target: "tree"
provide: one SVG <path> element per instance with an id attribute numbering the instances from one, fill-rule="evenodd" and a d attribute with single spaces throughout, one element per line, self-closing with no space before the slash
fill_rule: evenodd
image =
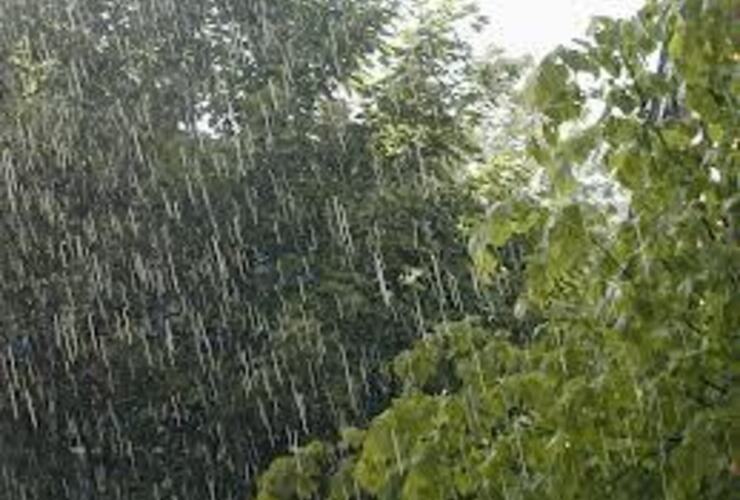
<path id="1" fill-rule="evenodd" d="M 738 431 L 740 396 L 738 392 L 739 320 L 737 215 L 739 99 L 736 27 L 732 22 L 730 1 L 651 2 L 630 20 L 595 19 L 591 39 L 578 41 L 577 48 L 559 48 L 539 65 L 529 96 L 540 113 L 541 131 L 531 140 L 529 153 L 548 171 L 550 194 L 540 201 L 510 200 L 483 222 L 476 251 L 486 255 L 514 236 L 532 242 L 535 250 L 525 259 L 526 285 L 518 306 L 541 314 L 544 320 L 523 345 L 509 341 L 508 335 L 467 321 L 421 341 L 394 363 L 407 392 L 369 424 L 356 453 L 342 459 L 351 469 L 325 467 L 326 475 L 337 469 L 355 485 L 336 498 L 693 498 L 729 498 L 737 489 Z M 603 175 L 629 194 L 629 214 L 622 218 L 577 196 L 578 169 L 590 159 L 602 166 Z M 579 121 L 590 97 L 605 105 L 602 115 L 589 125 Z M 647 61 L 664 47 L 669 69 L 652 70 Z M 586 93 L 582 73 L 595 76 L 599 87 Z M 675 103 L 678 111 L 655 114 L 653 104 Z M 486 266 L 482 271 L 503 273 L 507 265 Z"/>
<path id="2" fill-rule="evenodd" d="M 431 16 L 422 37 L 392 50 L 385 37 L 396 6 L 393 1 L 168 2 L 46 1 L 5 2 L 0 8 L 0 49 L 5 65 L 1 98 L 0 155 L 2 163 L 0 272 L 0 378 L 7 390 L 0 399 L 0 464 L 3 468 L 3 491 L 20 498 L 174 497 L 233 498 L 248 494 L 264 464 L 299 441 L 334 435 L 342 424 L 361 425 L 384 408 L 395 386 L 383 372 L 383 365 L 436 323 L 458 319 L 480 307 L 457 219 L 477 211 L 477 203 L 455 176 L 476 150 L 469 136 L 480 85 L 459 85 L 443 64 L 421 64 L 442 58 L 464 73 L 471 68 L 468 50 L 450 29 L 450 15 Z M 360 76 L 371 55 L 380 49 L 397 52 L 386 79 L 373 83 Z M 352 87 L 364 94 L 363 117 L 353 118 L 339 89 Z M 393 142 L 399 149 L 386 148 L 398 122 L 415 134 Z M 419 100 L 408 106 L 403 90 L 411 87 Z M 456 125 L 454 112 L 467 117 Z"/>

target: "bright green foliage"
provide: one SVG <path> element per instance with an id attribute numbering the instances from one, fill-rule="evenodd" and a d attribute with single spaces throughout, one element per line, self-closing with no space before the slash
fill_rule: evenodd
<path id="1" fill-rule="evenodd" d="M 443 329 L 396 359 L 395 372 L 405 383 L 406 393 L 370 424 L 353 474 L 363 490 L 373 498 L 477 498 L 494 499 L 563 498 L 668 499 L 735 498 L 740 486 L 730 473 L 730 462 L 740 460 L 740 201 L 740 67 L 736 55 L 739 48 L 732 0 L 651 2 L 632 20 L 595 19 L 591 40 L 581 42 L 578 49 L 559 49 L 540 66 L 528 93 L 541 113 L 542 130 L 530 143 L 530 153 L 548 170 L 551 192 L 544 202 L 514 200 L 497 206 L 471 245 L 486 273 L 496 276 L 507 269 L 486 254 L 515 235 L 535 245 L 526 262 L 527 286 L 520 299 L 521 308 L 539 313 L 545 320 L 524 344 L 511 343 L 510 334 L 465 322 Z M 581 201 L 575 196 L 581 164 L 598 162 L 604 175 L 629 194 L 629 212 L 616 218 L 607 210 Z M 599 118 L 590 124 L 574 123 L 587 107 L 590 98 L 606 106 Z M 586 92 L 579 77 L 585 72 L 597 77 L 597 87 Z M 649 62 L 653 54 L 662 54 L 660 69 L 652 69 Z"/>
<path id="2" fill-rule="evenodd" d="M 475 260 L 477 271 L 485 279 L 504 270 L 494 252 L 489 251 L 490 248 L 499 248 L 515 237 L 527 235 L 540 226 L 544 215 L 543 211 L 534 206 L 534 200 L 527 197 L 511 199 L 495 204 L 489 212 L 487 220 L 477 228 L 470 240 L 469 249 Z"/>
<path id="3" fill-rule="evenodd" d="M 491 381 L 475 391 L 478 395 L 493 394 L 510 418 L 488 451 L 516 472 L 487 474 L 476 485 L 497 484 L 477 495 L 571 497 L 665 496 L 671 498 L 723 497 L 729 489 L 727 463 L 737 444 L 734 427 L 740 424 L 738 381 L 740 300 L 736 202 L 740 165 L 737 144 L 740 126 L 738 70 L 730 35 L 729 2 L 717 2 L 701 10 L 699 2 L 688 2 L 682 11 L 674 3 L 651 4 L 630 21 L 596 20 L 593 43 L 580 51 L 557 51 L 541 65 L 533 91 L 534 102 L 543 112 L 544 163 L 554 177 L 555 195 L 537 253 L 529 260 L 527 302 L 547 318 L 545 331 L 520 356 L 526 361 L 515 371 L 493 371 Z M 593 151 L 606 168 L 631 193 L 630 218 L 613 223 L 597 211 L 573 203 L 557 180 L 563 164 L 583 161 Z M 607 78 L 598 95 L 608 106 L 596 124 L 563 138 L 560 125 L 580 115 L 584 100 L 574 76 L 583 69 Z M 505 234 L 517 234 L 523 218 L 515 214 L 511 219 L 493 217 L 487 230 L 492 245 L 499 246 Z M 657 74 L 646 68 L 647 55 L 668 45 L 671 70 Z M 650 115 L 651 106 L 678 101 L 674 114 Z"/>
<path id="4" fill-rule="evenodd" d="M 318 493 L 315 480 L 321 474 L 323 465 L 327 460 L 327 450 L 321 442 L 314 442 L 300 449 L 289 459 L 284 457 L 276 459 L 267 473 L 261 479 L 259 500 L 275 500 L 285 498 L 310 499 Z"/>

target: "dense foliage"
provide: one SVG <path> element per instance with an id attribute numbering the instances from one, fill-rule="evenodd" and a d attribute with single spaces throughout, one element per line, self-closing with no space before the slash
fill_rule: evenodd
<path id="1" fill-rule="evenodd" d="M 481 272 L 496 277 L 516 270 L 494 252 L 512 238 L 529 240 L 534 248 L 524 259 L 526 286 L 514 310 L 520 315 L 533 310 L 544 318 L 524 344 L 513 342 L 511 332 L 488 329 L 468 320 L 442 330 L 395 359 L 394 368 L 406 391 L 363 431 L 349 429 L 336 447 L 314 443 L 275 463 L 262 479 L 262 498 L 309 498 L 315 490 L 319 497 L 432 499 L 471 498 L 734 498 L 740 490 L 737 477 L 740 454 L 740 245 L 738 230 L 740 179 L 740 71 L 737 55 L 740 42 L 732 1 L 651 2 L 630 20 L 595 19 L 588 40 L 579 40 L 576 48 L 559 48 L 540 64 L 527 93 L 540 117 L 540 129 L 532 138 L 527 152 L 548 172 L 544 195 L 534 196 L 522 185 L 518 194 L 495 205 L 473 238 L 472 248 Z M 583 174 L 596 168 L 602 178 L 623 196 L 610 203 L 584 198 Z M 299 478 L 296 491 L 281 490 L 283 473 Z M 600 103 L 601 115 L 589 121 L 581 117 Z M 651 69 L 655 54 L 661 63 Z"/>
<path id="2" fill-rule="evenodd" d="M 0 10 L 0 498 L 25 499 L 315 499 L 733 498 L 740 489 L 740 16 L 736 0 L 652 0 L 631 20 L 595 19 L 588 37 L 552 52 L 519 89 L 526 66 L 494 50 L 477 59 L 464 35 L 485 23 L 472 6 L 456 0 L 182 0 L 7 0 Z"/>
<path id="3" fill-rule="evenodd" d="M 489 306 L 470 272 L 465 239 L 457 221 L 475 214 L 480 203 L 463 183 L 462 167 L 479 152 L 472 133 L 481 116 L 516 76 L 516 66 L 493 70 L 475 62 L 454 28 L 474 11 L 450 2 L 434 7 L 418 2 L 416 29 L 397 34 L 398 4 L 384 0 L 246 2 L 222 0 L 173 2 L 84 0 L 80 2 L 6 1 L 0 5 L 0 215 L 0 469 L 0 496 L 11 498 L 243 498 L 254 490 L 255 477 L 275 455 L 304 440 L 333 437 L 342 425 L 363 425 L 386 406 L 395 383 L 384 371 L 385 363 L 438 323 L 484 312 Z"/>

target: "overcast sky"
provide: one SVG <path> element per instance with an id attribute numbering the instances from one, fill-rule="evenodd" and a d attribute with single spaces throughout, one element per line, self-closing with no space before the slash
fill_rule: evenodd
<path id="1" fill-rule="evenodd" d="M 510 55 L 523 55 L 528 53 L 540 58 L 561 43 L 565 43 L 573 38 L 583 36 L 588 26 L 590 18 L 595 15 L 604 15 L 616 17 L 624 17 L 631 16 L 644 4 L 644 0 L 478 0 L 482 13 L 489 17 L 490 25 L 480 38 L 479 45 L 493 43 L 505 49 Z"/>

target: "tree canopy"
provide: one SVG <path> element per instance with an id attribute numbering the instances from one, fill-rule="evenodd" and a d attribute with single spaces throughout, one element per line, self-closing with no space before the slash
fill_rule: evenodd
<path id="1" fill-rule="evenodd" d="M 533 246 L 524 259 L 525 284 L 514 312 L 534 311 L 543 318 L 523 345 L 511 341 L 511 332 L 494 330 L 466 320 L 423 340 L 394 360 L 393 368 L 405 391 L 364 430 L 349 430 L 333 449 L 313 443 L 293 456 L 299 472 L 289 472 L 288 462 L 275 462 L 262 479 L 262 498 L 310 498 L 305 485 L 326 488 L 320 498 L 729 498 L 738 493 L 740 317 L 738 219 L 740 73 L 737 64 L 737 24 L 731 20 L 732 2 L 651 2 L 631 20 L 594 19 L 589 38 L 553 52 L 539 66 L 526 93 L 541 122 L 527 151 L 546 171 L 548 182 L 538 196 L 522 196 L 525 189 L 498 203 L 482 221 L 471 246 L 482 274 L 496 276 L 517 271 L 495 253 L 511 238 L 523 238 Z M 628 213 L 582 198 L 582 174 L 596 164 L 604 178 L 627 195 Z M 287 495 L 276 490 L 283 474 L 297 474 L 304 486 Z M 595 121 L 582 118 L 594 101 L 603 108 Z M 661 64 L 654 69 L 649 63 L 657 53 Z"/>
<path id="2" fill-rule="evenodd" d="M 316 499 L 733 498 L 740 489 L 740 28 L 736 0 L 651 0 L 631 19 L 596 18 L 585 37 L 552 52 L 535 67 L 495 49 L 478 56 L 465 39 L 487 21 L 463 0 L 104 1 L 8 0 L 0 9 L 0 494 L 22 499 Z"/>

